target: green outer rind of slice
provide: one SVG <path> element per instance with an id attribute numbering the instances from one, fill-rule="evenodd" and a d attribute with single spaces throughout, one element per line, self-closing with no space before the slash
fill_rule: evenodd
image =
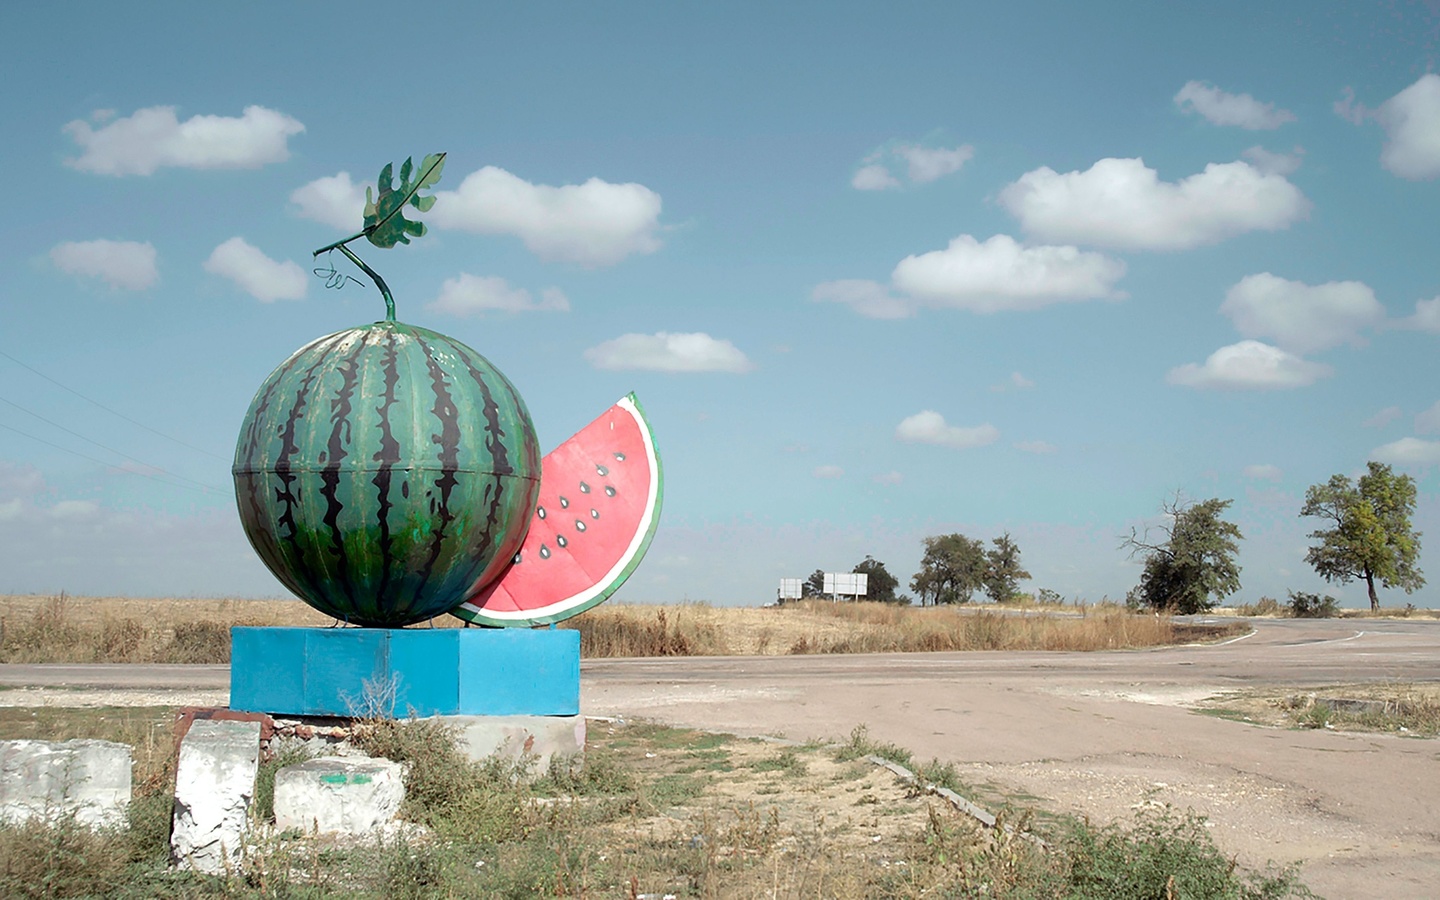
<path id="1" fill-rule="evenodd" d="M 663 503 L 664 487 L 663 466 L 649 421 L 635 394 L 631 392 L 616 405 L 631 406 L 647 451 L 647 460 L 653 469 L 654 502 L 649 511 L 649 522 L 637 545 L 633 545 L 623 569 L 612 577 L 591 597 L 579 603 L 556 610 L 554 604 L 536 611 L 536 615 L 508 616 L 502 617 L 487 613 L 467 602 L 450 610 L 450 614 L 474 624 L 490 627 L 530 627 L 556 624 L 584 612 L 605 601 L 628 580 L 647 552 L 657 528 Z"/>

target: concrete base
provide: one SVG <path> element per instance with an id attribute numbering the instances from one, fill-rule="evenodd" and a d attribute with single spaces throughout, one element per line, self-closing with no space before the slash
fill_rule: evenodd
<path id="1" fill-rule="evenodd" d="M 516 716 L 442 716 L 437 718 L 456 729 L 458 747 L 471 759 L 477 761 L 496 755 L 517 762 L 529 759 L 528 775 L 537 776 L 547 772 L 553 757 L 572 757 L 578 760 L 583 757 L 586 735 L 586 724 L 584 716 Z"/>
<path id="2" fill-rule="evenodd" d="M 171 838 L 172 859 L 177 866 L 210 874 L 238 872 L 243 852 L 242 848 L 258 766 L 261 726 L 257 721 L 195 721 L 182 741 L 177 763 L 174 814 Z"/>
<path id="3" fill-rule="evenodd" d="M 402 629 L 238 627 L 232 629 L 230 709 L 284 715 L 386 717 L 445 715 L 498 715 L 571 716 L 579 713 L 579 632 L 567 629 Z"/>
<path id="4" fill-rule="evenodd" d="M 274 808 L 277 830 L 297 828 L 307 833 L 367 834 L 377 827 L 394 821 L 404 800 L 403 767 L 389 760 L 322 757 L 281 769 L 276 775 L 274 786 Z"/>
<path id="5" fill-rule="evenodd" d="M 125 823 L 132 786 L 132 755 L 130 746 L 101 740 L 76 740 L 61 742 L 29 740 L 0 741 L 0 820 L 18 823 L 37 816 L 52 821 L 71 814 L 77 823 L 93 828 L 119 826 Z"/>

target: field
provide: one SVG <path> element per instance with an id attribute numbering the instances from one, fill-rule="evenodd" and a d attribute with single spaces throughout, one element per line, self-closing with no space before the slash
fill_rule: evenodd
<path id="1" fill-rule="evenodd" d="M 1246 632 L 1244 624 L 1195 625 L 1147 614 L 1132 614 L 1117 606 L 1069 607 L 1061 615 L 1034 615 L 1034 610 L 987 607 L 915 608 L 881 604 L 808 601 L 776 608 L 715 607 L 698 604 L 663 606 L 605 604 L 561 625 L 581 631 L 583 657 L 778 655 L 786 654 L 979 650 L 1044 650 L 1077 651 L 1126 649 L 1221 639 Z M 225 599 L 150 599 L 62 596 L 14 595 L 0 597 L 0 662 L 228 663 L 230 626 L 329 626 L 337 623 L 298 601 Z M 445 615 L 415 627 L 463 627 L 462 621 Z"/>
<path id="2" fill-rule="evenodd" d="M 276 832 L 267 822 L 266 788 L 280 759 L 263 765 L 244 872 L 212 879 L 168 870 L 166 837 L 175 747 L 166 739 L 174 710 L 154 707 L 120 710 L 0 710 L 0 737 L 61 738 L 82 734 L 128 741 L 137 746 L 137 790 L 128 828 L 93 835 L 78 826 L 0 825 L 0 895 L 8 897 L 537 897 L 832 897 L 988 896 L 1042 898 L 1307 896 L 1293 871 L 1246 872 L 1217 850 L 1201 819 L 1164 808 L 1146 808 L 1127 824 L 1101 828 L 1082 821 L 1050 819 L 1038 825 L 1046 844 L 1021 835 L 1031 820 L 1019 810 L 1001 812 L 1000 828 L 988 829 L 955 809 L 935 788 L 964 789 L 951 765 L 917 763 L 900 747 L 875 742 L 861 729 L 833 743 L 788 744 L 638 723 L 592 722 L 583 770 L 561 763 L 533 785 L 517 781 L 499 760 L 471 763 L 456 753 L 450 734 L 435 722 L 373 723 L 365 749 L 409 764 L 404 830 L 350 841 Z M 909 766 L 920 778 L 904 779 L 868 760 L 873 755 Z"/>

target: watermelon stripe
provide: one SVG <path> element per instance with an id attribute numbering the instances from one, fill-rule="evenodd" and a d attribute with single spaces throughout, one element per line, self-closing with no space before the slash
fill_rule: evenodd
<path id="1" fill-rule="evenodd" d="M 283 511 L 276 521 L 277 526 L 289 532 L 278 534 L 279 538 L 291 548 L 291 564 L 297 580 L 313 587 L 319 584 L 316 573 L 311 572 L 305 562 L 303 549 L 298 543 L 298 527 L 295 516 L 297 506 L 301 503 L 301 498 L 295 486 L 298 476 L 291 472 L 291 460 L 299 449 L 296 437 L 297 423 L 303 415 L 318 371 L 335 348 L 338 341 L 326 348 L 305 373 L 281 432 L 281 451 L 275 463 L 275 473 L 282 485 L 276 491 L 276 500 L 283 505 Z"/>
<path id="2" fill-rule="evenodd" d="M 355 590 L 349 576 L 350 568 L 343 534 L 339 526 L 339 517 L 345 506 L 337 495 L 340 478 L 340 463 L 348 454 L 346 447 L 351 441 L 351 399 L 356 390 L 358 379 L 358 359 L 367 349 L 365 340 L 356 341 L 355 351 L 337 365 L 336 369 L 341 376 L 341 383 L 335 397 L 330 401 L 332 426 L 326 447 L 326 460 L 321 473 L 322 486 L 320 492 L 327 505 L 322 521 L 330 532 L 330 548 L 336 557 L 336 575 L 345 596 L 353 601 Z"/>
<path id="3" fill-rule="evenodd" d="M 431 348 L 419 334 L 414 334 L 413 338 L 424 354 L 435 400 L 431 412 L 440 423 L 440 433 L 432 433 L 430 440 L 438 446 L 437 459 L 441 474 L 433 485 L 440 495 L 438 501 L 432 496 L 430 504 L 431 514 L 440 522 L 433 532 L 429 554 L 419 574 L 415 592 L 410 601 L 396 609 L 400 612 L 408 612 L 419 597 L 420 588 L 429 579 L 443 548 L 447 530 L 456 517 L 449 507 L 450 494 L 458 482 L 457 476 L 460 433 L 455 404 L 445 382 L 445 373 L 437 363 Z"/>
<path id="4" fill-rule="evenodd" d="M 381 573 L 377 594 L 383 597 L 389 595 L 393 563 L 392 538 L 389 519 L 392 504 L 389 498 L 393 468 L 400 460 L 400 446 L 393 433 L 390 417 L 391 407 L 396 403 L 396 392 L 399 376 L 395 332 L 389 331 L 386 350 L 382 360 L 382 372 L 385 386 L 381 404 L 375 411 L 379 417 L 380 443 L 371 460 L 381 464 L 372 481 L 377 490 L 377 512 Z"/>
<path id="5" fill-rule="evenodd" d="M 491 560 L 477 576 L 476 581 L 481 581 L 506 563 L 500 555 L 491 556 L 491 548 L 497 539 L 510 538 L 517 547 L 523 540 L 525 534 L 501 534 L 498 525 L 504 506 L 506 486 L 501 476 L 512 476 L 514 471 L 504 439 L 506 435 L 500 416 L 500 411 L 484 373 L 476 369 L 468 354 L 453 341 L 449 341 L 452 349 L 464 364 L 482 396 L 482 416 L 485 421 L 485 446 L 490 458 L 493 462 L 491 484 L 485 487 L 481 498 L 488 501 L 482 533 L 482 555 Z M 524 404 L 511 389 L 512 410 L 525 410 Z M 533 441 L 524 446 L 533 447 Z M 528 505 L 533 507 L 533 498 Z"/>

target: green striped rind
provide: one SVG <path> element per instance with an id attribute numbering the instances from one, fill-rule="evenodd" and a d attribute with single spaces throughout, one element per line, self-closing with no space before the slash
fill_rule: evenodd
<path id="1" fill-rule="evenodd" d="M 627 410 L 637 423 L 646 449 L 647 462 L 653 473 L 644 521 L 636 531 L 625 553 L 606 576 L 588 589 L 561 601 L 524 614 L 499 616 L 467 602 L 451 610 L 451 614 L 479 625 L 494 627 L 522 627 L 554 624 L 578 615 L 610 598 L 635 571 L 648 550 L 658 526 L 664 493 L 663 467 L 649 421 L 633 391 L 616 404 Z"/>
<path id="2" fill-rule="evenodd" d="M 257 554 L 283 584 L 320 612 L 357 624 L 395 628 L 442 614 L 461 601 L 473 585 L 498 575 L 523 540 L 538 494 L 540 459 L 529 413 L 514 386 L 482 356 L 458 341 L 428 330 L 394 322 L 379 322 L 322 337 L 300 349 L 270 375 L 254 398 L 238 439 L 233 473 L 241 522 Z"/>

